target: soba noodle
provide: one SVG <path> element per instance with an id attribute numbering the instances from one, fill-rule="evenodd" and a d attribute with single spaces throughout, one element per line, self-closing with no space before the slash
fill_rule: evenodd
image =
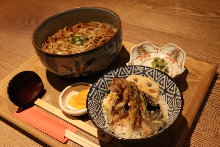
<path id="1" fill-rule="evenodd" d="M 71 54 L 83 52 L 90 50 L 105 43 L 107 41 L 115 34 L 116 30 L 116 29 L 111 26 L 110 25 L 98 22 L 90 22 L 88 23 L 78 23 L 78 24 L 61 29 L 52 36 L 47 38 L 49 39 L 42 45 L 42 51 L 55 54 Z"/>

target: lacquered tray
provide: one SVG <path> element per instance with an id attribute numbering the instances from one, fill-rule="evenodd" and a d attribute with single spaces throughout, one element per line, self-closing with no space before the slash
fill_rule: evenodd
<path id="1" fill-rule="evenodd" d="M 129 54 L 131 47 L 135 45 L 135 44 L 128 42 L 123 42 L 123 47 L 121 52 L 111 65 L 106 70 L 101 73 L 97 75 L 84 78 L 63 79 L 53 74 L 46 70 L 39 60 L 37 56 L 33 56 L 25 62 L 14 71 L 2 80 L 0 82 L 0 116 L 21 128 L 30 134 L 49 145 L 54 146 L 70 146 L 77 145 L 69 140 L 67 144 L 63 144 L 49 136 L 30 126 L 13 117 L 12 115 L 18 108 L 11 103 L 8 98 L 7 91 L 7 86 L 10 79 L 19 72 L 28 70 L 34 71 L 39 74 L 43 81 L 46 91 L 45 96 L 43 100 L 58 108 L 58 97 L 61 91 L 67 86 L 76 82 L 89 82 L 91 83 L 97 79 L 100 74 L 101 76 L 104 72 L 119 66 L 125 66 L 129 59 Z M 186 71 L 179 77 L 175 80 L 178 85 L 183 93 L 184 99 L 184 106 L 183 111 L 181 117 L 177 121 L 175 125 L 167 132 L 157 139 L 160 141 L 154 140 L 150 143 L 138 144 L 134 146 L 152 145 L 157 146 L 163 145 L 164 146 L 181 146 L 183 143 L 186 137 L 203 100 L 212 80 L 215 73 L 217 69 L 217 66 L 204 62 L 193 59 L 194 58 L 187 57 L 185 63 Z M 111 142 L 107 143 L 100 142 L 98 139 L 78 129 L 77 134 L 81 135 L 90 140 L 102 146 L 127 146 L 128 144 L 123 143 L 112 140 Z M 91 125 L 93 125 L 87 115 L 82 117 L 76 117 L 82 120 Z"/>

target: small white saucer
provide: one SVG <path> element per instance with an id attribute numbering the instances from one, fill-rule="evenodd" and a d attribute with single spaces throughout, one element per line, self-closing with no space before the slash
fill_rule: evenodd
<path id="1" fill-rule="evenodd" d="M 78 116 L 83 115 L 87 113 L 87 109 L 86 107 L 82 109 L 79 110 L 68 104 L 68 102 L 72 95 L 76 95 L 77 94 L 81 91 L 85 89 L 87 89 L 91 87 L 91 84 L 90 83 L 80 82 L 78 83 L 76 83 L 72 85 L 66 87 L 61 93 L 59 97 L 59 105 L 62 111 L 67 114 L 70 115 L 74 116 Z"/>

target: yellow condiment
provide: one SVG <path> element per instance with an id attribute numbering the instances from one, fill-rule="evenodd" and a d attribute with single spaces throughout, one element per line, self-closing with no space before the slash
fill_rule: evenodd
<path id="1" fill-rule="evenodd" d="M 85 108 L 86 106 L 86 100 L 89 89 L 84 89 L 86 90 L 83 90 L 77 94 L 76 95 L 72 95 L 68 102 L 68 104 L 79 110 Z"/>

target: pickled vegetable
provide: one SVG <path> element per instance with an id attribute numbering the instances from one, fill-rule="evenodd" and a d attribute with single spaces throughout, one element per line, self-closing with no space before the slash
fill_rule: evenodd
<path id="1" fill-rule="evenodd" d="M 153 65 L 151 66 L 162 71 L 168 74 L 169 73 L 169 69 L 167 65 L 169 64 L 162 58 L 157 57 L 155 58 L 154 59 L 151 64 Z"/>

